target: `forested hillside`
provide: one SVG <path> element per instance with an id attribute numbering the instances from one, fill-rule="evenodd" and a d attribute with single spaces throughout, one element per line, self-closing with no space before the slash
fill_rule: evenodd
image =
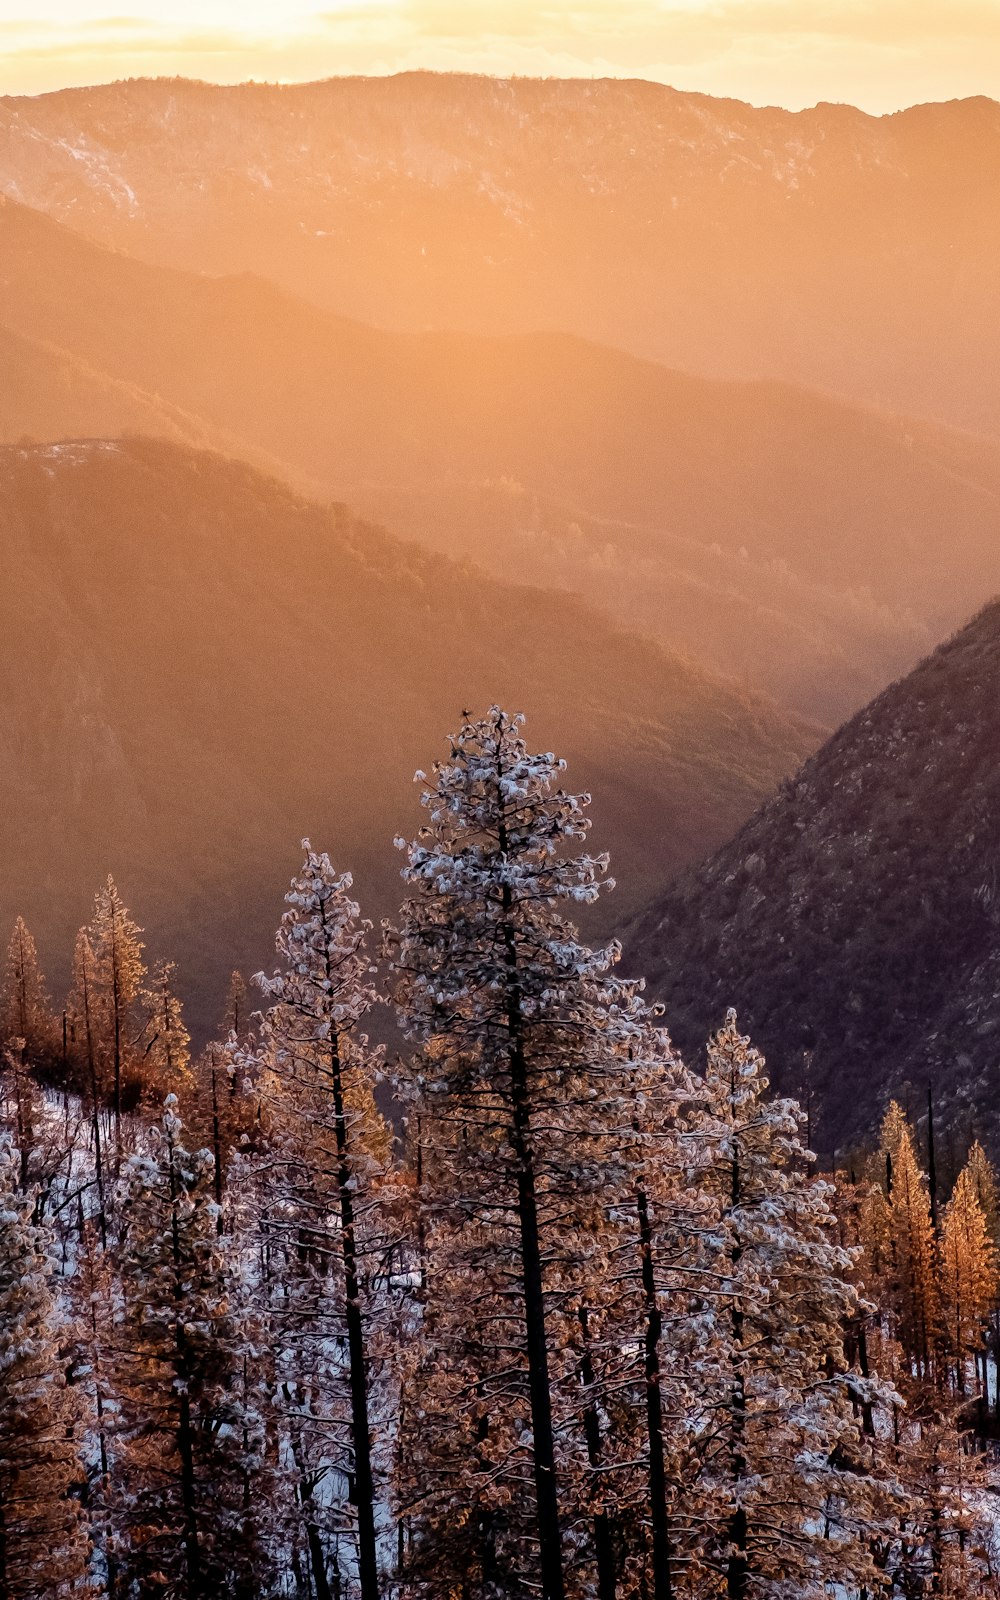
<path id="1" fill-rule="evenodd" d="M 5 551 L 0 613 L 6 691 L 0 725 L 4 871 L 0 915 L 26 914 L 46 949 L 68 949 L 71 929 L 95 884 L 114 871 L 162 948 L 179 950 L 182 992 L 194 999 L 196 1020 L 213 1022 L 230 966 L 260 963 L 274 912 L 274 882 L 300 837 L 313 832 L 349 854 L 367 898 L 379 914 L 393 904 L 396 863 L 391 838 L 415 808 L 411 776 L 434 758 L 449 717 L 503 696 L 527 710 L 539 741 L 562 739 L 581 781 L 599 790 L 598 839 L 615 853 L 621 911 L 727 835 L 815 743 L 815 733 L 653 644 L 619 632 L 573 600 L 503 584 L 402 543 L 336 508 L 321 508 L 236 462 L 160 442 L 129 439 L 0 451 L 0 505 Z"/>
<path id="2" fill-rule="evenodd" d="M 659 897 L 629 933 L 627 949 L 666 1003 L 674 1038 L 689 1051 L 733 1003 L 766 1051 L 778 1084 L 789 1093 L 811 1086 L 816 1111 L 815 1138 L 823 1152 L 867 1132 L 891 1093 L 905 1094 L 922 1114 L 930 1087 L 947 1122 L 970 1124 L 995 1145 L 1000 1033 L 1000 852 L 996 819 L 1000 812 L 1000 603 L 994 603 L 938 651 L 840 730 L 722 850 Z"/>

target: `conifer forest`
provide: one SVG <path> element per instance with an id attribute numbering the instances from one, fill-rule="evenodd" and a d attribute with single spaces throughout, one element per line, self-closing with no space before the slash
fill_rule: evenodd
<path id="1" fill-rule="evenodd" d="M 1000 1419 L 1000 1179 L 979 1141 L 944 1182 L 935 1165 L 932 1118 L 922 1134 L 894 1101 L 876 1139 L 819 1170 L 799 1103 L 769 1093 L 766 1064 L 730 1009 L 696 1061 L 682 1061 L 640 978 L 620 976 L 618 947 L 583 943 L 575 919 L 610 883 L 607 858 L 587 854 L 589 796 L 572 793 L 562 760 L 530 750 L 521 718 L 498 709 L 464 722 L 429 775 L 417 773 L 426 820 L 413 840 L 399 839 L 403 904 L 378 932 L 353 900 L 351 873 L 307 842 L 277 930 L 273 971 L 230 981 L 214 1042 L 193 1055 L 169 962 L 146 970 L 142 932 L 109 878 L 76 942 L 65 1005 L 50 1000 L 31 932 L 17 920 L 4 974 L 0 1243 L 0 1590 L 6 1598 L 71 1595 L 424 1600 L 610 1600 L 837 1596 L 849 1600 L 1000 1594 L 1000 1544 L 991 1474 Z M 388 1007 L 399 1025 L 392 1051 L 370 1039 Z"/>
<path id="2" fill-rule="evenodd" d="M 1000 0 L 128 0 L 0 0 L 0 1600 L 1000 1600 Z"/>

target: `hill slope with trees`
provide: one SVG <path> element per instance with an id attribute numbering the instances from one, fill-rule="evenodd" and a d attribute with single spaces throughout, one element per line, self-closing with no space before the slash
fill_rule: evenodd
<path id="1" fill-rule="evenodd" d="M 665 1002 L 672 1035 L 690 1051 L 731 1004 L 767 1054 L 773 1075 L 788 1092 L 808 1091 L 814 1099 L 814 1142 L 823 1153 L 870 1130 L 890 1094 L 907 1095 L 920 1113 L 930 1086 L 944 1120 L 986 1115 L 1000 1088 L 1000 861 L 997 822 L 1000 811 L 1000 602 L 995 602 L 910 674 L 848 723 L 716 855 L 685 875 L 636 922 L 628 941 L 629 954 Z"/>
<path id="2" fill-rule="evenodd" d="M 277 894 L 300 839 L 309 834 L 352 862 L 369 905 L 380 915 L 398 903 L 401 887 L 392 839 L 415 813 L 412 773 L 433 760 L 458 712 L 505 700 L 526 710 L 536 739 L 564 744 L 576 781 L 594 788 L 599 844 L 614 851 L 623 907 L 725 837 L 815 742 L 815 732 L 659 647 L 616 630 L 573 599 L 504 585 L 359 522 L 342 508 L 318 506 L 240 463 L 160 441 L 84 442 L 0 450 L 0 503 L 5 575 L 0 604 L 5 697 L 0 725 L 1 848 L 5 861 L 0 921 L 23 911 L 46 956 L 71 947 L 73 927 L 96 884 L 112 871 L 156 947 L 183 949 L 181 990 L 196 1001 L 194 1020 L 214 1024 L 230 967 L 261 965 Z"/>

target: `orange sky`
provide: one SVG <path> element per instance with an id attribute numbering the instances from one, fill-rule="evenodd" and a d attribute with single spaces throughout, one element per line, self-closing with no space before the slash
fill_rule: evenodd
<path id="1" fill-rule="evenodd" d="M 1000 0 L 554 0 L 189 0 L 120 0 L 121 15 L 100 0 L 0 0 L 0 92 L 28 92 L 131 75 L 180 73 L 220 81 L 315 78 L 344 72 L 381 73 L 416 67 L 532 74 L 644 76 L 687 88 L 798 108 L 821 99 L 845 100 L 879 112 L 919 101 L 985 93 L 1000 98 Z"/>

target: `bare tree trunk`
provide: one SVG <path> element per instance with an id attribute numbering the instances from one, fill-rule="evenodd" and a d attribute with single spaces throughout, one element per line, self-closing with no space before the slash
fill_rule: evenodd
<path id="1" fill-rule="evenodd" d="M 581 1305 L 578 1314 L 582 1338 L 582 1355 L 580 1365 L 580 1374 L 587 1398 L 584 1413 L 584 1427 L 589 1462 L 596 1481 L 603 1459 L 602 1443 L 595 1389 L 595 1378 L 590 1349 L 589 1323 L 587 1309 Z M 603 1509 L 595 1513 L 593 1529 L 599 1600 L 616 1600 L 616 1568 L 614 1547 L 613 1524 L 607 1512 Z"/>
<path id="2" fill-rule="evenodd" d="M 194 1439 L 191 1418 L 188 1385 L 189 1374 L 185 1334 L 180 1244 L 177 1212 L 179 1199 L 173 1140 L 167 1141 L 170 1178 L 172 1251 L 175 1279 L 175 1307 L 174 1322 L 177 1369 L 180 1390 L 177 1443 L 181 1466 L 181 1491 L 184 1525 L 184 1540 L 189 1600 L 201 1600 L 201 1560 L 195 1489 Z"/>
<path id="3" fill-rule="evenodd" d="M 646 1312 L 645 1365 L 649 1462 L 648 1470 L 653 1566 L 653 1600 L 672 1600 L 671 1557 L 664 1457 L 661 1380 L 659 1360 L 659 1345 L 662 1329 L 662 1320 L 657 1300 L 651 1230 L 647 1198 L 644 1189 L 637 1190 L 642 1278 Z"/>
<path id="4" fill-rule="evenodd" d="M 564 1600 L 561 1542 L 541 1259 L 531 1128 L 530 1106 L 516 946 L 509 920 L 513 902 L 510 886 L 505 882 L 502 888 L 503 923 L 502 928 L 509 985 L 507 1000 L 508 1059 L 512 1108 L 511 1143 L 516 1158 L 526 1344 L 533 1439 L 533 1460 L 543 1600 Z M 504 820 L 500 821 L 498 842 L 503 853 L 509 848 Z"/>
<path id="5" fill-rule="evenodd" d="M 352 1174 L 341 1062 L 336 1033 L 331 1032 L 330 1055 L 338 1162 L 338 1181 L 341 1221 L 341 1242 L 346 1299 L 345 1316 L 348 1335 L 355 1486 L 358 1520 L 358 1551 L 361 1600 L 378 1600 L 379 1594 L 367 1374 L 351 1181 Z"/>

